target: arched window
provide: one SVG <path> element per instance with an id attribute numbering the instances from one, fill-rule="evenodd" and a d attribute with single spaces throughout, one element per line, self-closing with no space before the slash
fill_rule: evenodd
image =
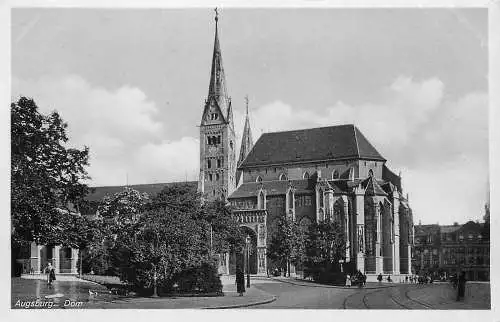
<path id="1" fill-rule="evenodd" d="M 369 177 L 373 177 L 373 171 L 371 168 L 368 173 Z"/>
<path id="2" fill-rule="evenodd" d="M 309 179 L 309 177 L 310 177 L 308 172 L 306 171 L 303 175 L 303 179 Z"/>
<path id="3" fill-rule="evenodd" d="M 211 161 L 209 158 L 207 161 L 207 168 L 209 168 L 210 170 L 211 166 Z"/>
<path id="4" fill-rule="evenodd" d="M 233 148 L 233 143 L 234 142 L 230 141 L 230 145 L 231 151 Z"/>
<path id="5" fill-rule="evenodd" d="M 257 182 L 262 182 L 262 177 L 261 176 L 257 176 L 256 181 Z"/>
<path id="6" fill-rule="evenodd" d="M 323 191 L 321 188 L 319 191 L 319 206 L 320 208 L 324 207 L 324 196 Z"/>
<path id="7" fill-rule="evenodd" d="M 339 172 L 336 170 L 334 170 L 332 174 L 332 179 L 338 179 L 339 177 Z"/>
<path id="8" fill-rule="evenodd" d="M 213 177 L 212 174 L 209 174 L 209 181 L 212 181 Z"/>
<path id="9" fill-rule="evenodd" d="M 282 173 L 281 175 L 280 173 L 279 180 L 282 181 L 287 180 L 287 178 L 286 174 Z"/>
<path id="10" fill-rule="evenodd" d="M 216 176 L 216 180 L 217 182 L 220 178 L 220 176 L 217 172 Z"/>

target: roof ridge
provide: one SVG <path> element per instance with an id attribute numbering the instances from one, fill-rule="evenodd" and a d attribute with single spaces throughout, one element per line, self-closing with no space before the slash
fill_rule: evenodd
<path id="1" fill-rule="evenodd" d="M 355 143 L 356 141 L 356 145 L 357 155 L 359 159 L 360 157 L 359 145 L 358 141 L 356 128 L 354 124 L 352 124 L 354 133 Z"/>
<path id="2" fill-rule="evenodd" d="M 316 127 L 291 130 L 283 130 L 266 132 L 261 135 L 269 134 L 280 133 L 297 132 L 310 130 L 321 129 L 329 128 L 342 127 L 353 125 L 354 124 L 342 124 L 338 125 L 322 126 Z"/>

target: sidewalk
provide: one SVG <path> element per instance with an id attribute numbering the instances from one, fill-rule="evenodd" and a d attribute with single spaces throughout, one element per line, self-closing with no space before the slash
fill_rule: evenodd
<path id="1" fill-rule="evenodd" d="M 222 276 L 221 279 L 225 296 L 217 297 L 181 297 L 147 298 L 142 297 L 134 298 L 125 298 L 114 300 L 109 302 L 91 303 L 85 308 L 126 309 L 215 309 L 240 308 L 269 303 L 277 300 L 274 296 L 259 289 L 255 285 L 266 281 L 258 279 L 251 280 L 251 287 L 246 289 L 244 296 L 240 297 L 236 291 L 236 286 L 234 283 L 234 276 Z"/>
<path id="2" fill-rule="evenodd" d="M 18 300 L 22 302 L 29 301 L 50 301 L 54 302 L 51 308 L 102 309 L 199 309 L 214 309 L 237 308 L 269 303 L 276 300 L 274 296 L 259 289 L 258 284 L 273 281 L 257 279 L 251 279 L 251 287 L 246 289 L 244 296 L 240 297 L 236 291 L 236 286 L 234 282 L 234 277 L 224 276 L 222 278 L 224 296 L 214 297 L 161 297 L 157 298 L 145 297 L 124 297 L 111 295 L 104 286 L 74 277 L 68 280 L 56 280 L 53 287 L 49 288 L 44 280 L 32 278 L 12 278 L 12 308 L 22 308 L 15 305 Z M 69 300 L 73 303 L 83 303 L 77 306 L 64 305 Z M 89 294 L 89 291 L 98 295 Z"/>

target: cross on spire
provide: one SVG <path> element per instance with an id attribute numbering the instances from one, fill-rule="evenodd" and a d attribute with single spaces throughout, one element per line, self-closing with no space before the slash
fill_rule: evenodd
<path id="1" fill-rule="evenodd" d="M 214 9 L 215 13 L 215 19 L 217 25 L 219 13 L 218 12 L 218 8 L 217 7 Z"/>

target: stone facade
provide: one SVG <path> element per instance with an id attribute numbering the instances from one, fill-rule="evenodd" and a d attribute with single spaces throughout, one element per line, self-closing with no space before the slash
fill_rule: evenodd
<path id="1" fill-rule="evenodd" d="M 263 134 L 254 145 L 251 135 L 247 101 L 247 111 L 237 168 L 235 163 L 234 132 L 231 104 L 227 92 L 217 27 L 217 16 L 214 47 L 208 97 L 205 102 L 200 129 L 200 173 L 198 189 L 209 200 L 219 198 L 227 199 L 235 209 L 233 215 L 248 236 L 248 253 L 246 257 L 251 261 L 250 272 L 264 274 L 268 268 L 266 256 L 267 243 L 275 230 L 278 218 L 285 215 L 288 220 L 298 221 L 303 228 L 316 221 L 332 220 L 340 223 L 347 235 L 345 261 L 352 268 L 370 274 L 410 274 L 413 239 L 413 219 L 407 196 L 402 195 L 401 177 L 391 172 L 385 165 L 386 161 L 354 125 L 349 125 L 294 131 Z M 231 273 L 238 260 L 231 256 L 230 264 L 226 264 L 225 271 Z"/>

